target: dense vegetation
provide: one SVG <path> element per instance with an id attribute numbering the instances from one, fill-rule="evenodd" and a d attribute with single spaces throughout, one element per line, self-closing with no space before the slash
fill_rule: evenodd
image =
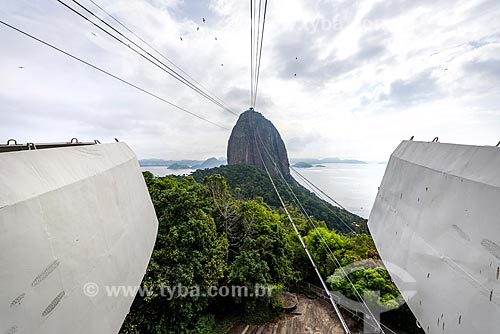
<path id="1" fill-rule="evenodd" d="M 251 165 L 226 165 L 216 168 L 196 171 L 192 175 L 198 182 L 202 182 L 205 177 L 217 174 L 222 175 L 230 186 L 232 195 L 238 198 L 254 198 L 258 196 L 262 197 L 265 202 L 275 208 L 281 207 L 279 200 L 265 172 Z M 342 233 L 346 233 L 350 231 L 346 224 L 352 229 L 357 232 L 368 233 L 367 220 L 340 208 L 335 207 L 322 200 L 305 188 L 298 184 L 286 184 L 281 180 L 276 180 L 276 185 L 281 194 L 285 194 L 290 201 L 293 201 L 288 186 L 292 188 L 297 197 L 310 214 L 319 220 L 325 221 L 328 227 Z"/>
<path id="2" fill-rule="evenodd" d="M 300 282 L 317 283 L 317 279 L 295 233 L 282 210 L 275 207 L 271 194 L 261 174 L 253 168 L 237 167 L 215 169 L 224 172 L 225 176 L 207 171 L 195 173 L 195 177 L 175 177 L 155 178 L 150 172 L 144 175 L 159 221 L 159 231 L 152 257 L 142 284 L 151 292 L 146 296 L 137 296 L 121 330 L 123 334 L 175 333 L 212 334 L 223 333 L 225 328 L 237 319 L 253 323 L 273 321 L 283 313 L 276 295 L 282 290 L 296 290 Z M 389 308 L 398 300 L 399 294 L 387 273 L 376 260 L 378 256 L 371 237 L 366 234 L 340 234 L 329 228 L 325 222 L 312 218 L 312 222 L 319 228 L 313 228 L 309 221 L 291 204 L 289 210 L 306 244 L 324 277 L 328 277 L 331 287 L 356 300 L 344 277 L 339 277 L 339 265 L 346 266 L 362 260 L 371 261 L 371 265 L 352 272 L 349 276 L 361 293 L 374 289 L 381 291 L 381 296 L 376 302 Z M 210 298 L 203 294 L 176 295 L 169 299 L 157 293 L 165 287 L 174 287 L 180 285 L 197 289 L 202 292 L 213 286 L 243 286 L 254 292 L 256 284 L 274 293 L 268 296 L 234 296 Z M 407 313 L 398 313 L 390 317 L 394 326 L 406 320 Z M 326 249 L 323 240 L 333 252 L 340 265 Z M 319 205 L 315 210 L 320 210 L 319 202 L 311 200 L 312 205 Z M 226 178 L 232 182 L 238 179 L 237 185 L 226 183 Z"/>

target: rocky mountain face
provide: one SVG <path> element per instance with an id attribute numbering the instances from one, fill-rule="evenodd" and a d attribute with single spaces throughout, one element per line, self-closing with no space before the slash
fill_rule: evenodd
<path id="1" fill-rule="evenodd" d="M 251 109 L 241 114 L 237 122 L 232 131 L 228 144 L 227 155 L 228 165 L 247 164 L 252 165 L 264 170 L 263 159 L 271 175 L 276 177 L 280 177 L 278 170 L 282 173 L 285 178 L 290 182 L 295 183 L 290 173 L 289 162 L 285 145 L 279 133 L 273 124 L 258 112 Z"/>

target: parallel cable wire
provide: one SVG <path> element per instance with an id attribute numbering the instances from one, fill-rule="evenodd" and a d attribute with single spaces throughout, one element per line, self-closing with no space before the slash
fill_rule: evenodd
<path id="1" fill-rule="evenodd" d="M 327 210 L 331 212 L 348 230 L 354 234 L 357 234 L 357 232 L 350 226 L 338 215 L 337 214 L 334 210 L 329 207 L 327 207 Z M 323 200 L 325 200 L 321 197 L 319 196 L 317 197 Z M 291 170 L 295 171 L 292 169 L 291 169 Z M 327 202 L 326 199 L 325 202 Z M 300 176 L 299 173 L 298 175 Z"/>
<path id="2" fill-rule="evenodd" d="M 364 319 L 355 312 L 354 312 L 348 308 L 340 304 L 338 306 L 347 312 L 352 316 L 357 318 L 359 320 L 363 321 Z M 390 332 L 394 334 L 397 334 L 397 332 L 396 332 L 386 325 L 381 322 L 380 321 L 380 325 L 386 329 Z M 373 329 L 378 330 L 378 328 L 372 324 L 370 323 L 368 323 Z M 319 287 L 316 288 L 320 289 Z M 311 285 L 314 286 L 316 285 Z M 308 284 L 310 284 L 309 282 Z"/>
<path id="3" fill-rule="evenodd" d="M 264 10 L 262 28 L 260 39 L 260 47 L 257 65 L 256 76 L 255 88 L 253 104 L 255 106 L 257 100 L 257 96 L 260 73 L 261 61 L 262 56 L 263 42 L 265 27 L 267 11 L 267 5 L 268 1 L 266 0 L 265 1 Z"/>
<path id="4" fill-rule="evenodd" d="M 260 139 L 261 143 L 264 147 L 265 150 L 275 167 L 275 168 L 283 180 L 286 185 L 293 196 L 297 205 L 299 206 L 299 210 L 302 207 L 303 215 L 309 217 L 308 213 L 307 212 L 300 202 L 297 196 L 296 195 L 293 191 L 289 183 L 287 182 L 282 173 L 279 169 L 274 159 L 267 148 L 263 144 L 261 137 Z M 336 214 L 334 210 L 328 208 L 336 218 L 340 220 L 340 221 L 348 230 L 354 234 L 356 234 L 356 230 L 355 232 L 341 217 Z M 259 136 L 260 138 L 260 134 L 259 132 Z"/>
<path id="5" fill-rule="evenodd" d="M 339 319 L 344 330 L 345 334 L 351 334 L 346 322 L 341 313 L 331 294 L 328 292 L 328 288 L 321 275 L 316 265 L 314 260 L 308 250 L 287 208 L 275 184 L 264 160 L 254 132 L 254 139 L 260 159 L 264 167 L 270 181 L 290 222 L 294 230 L 297 235 L 299 240 L 307 255 L 317 275 L 321 282 L 323 287 L 328 294 L 331 303 Z M 254 126 L 254 131 L 256 129 Z"/>
<path id="6" fill-rule="evenodd" d="M 142 57 L 163 71 L 210 101 L 233 115 L 238 116 L 238 115 L 229 109 L 227 109 L 220 103 L 192 83 L 170 67 L 122 33 L 110 25 L 76 0 L 71 0 L 80 7 L 103 23 L 142 51 L 146 53 L 146 55 L 133 48 L 128 44 L 98 24 L 94 22 L 61 0 L 56 0 L 65 7 L 93 25 L 114 39 Z M 155 60 L 154 62 L 151 58 Z"/>
<path id="7" fill-rule="evenodd" d="M 98 28 L 119 42 L 124 45 L 165 72 L 193 90 L 213 103 L 236 116 L 238 115 L 219 102 L 188 80 L 143 48 L 109 24 L 87 8 L 75 0 L 71 0 L 80 7 L 103 23 L 121 36 L 144 52 L 150 57 L 157 61 L 155 62 L 123 41 L 77 11 L 60 0 L 56 0 L 60 3 L 73 12 Z M 157 62 L 163 66 L 158 65 L 156 62 Z"/>
<path id="8" fill-rule="evenodd" d="M 341 208 L 345 210 L 347 209 L 343 206 L 337 201 L 327 194 L 325 192 L 315 185 L 309 180 L 295 169 L 296 168 L 291 167 L 291 168 L 296 174 L 300 176 L 300 178 L 310 185 L 315 189 L 332 201 L 335 204 Z"/>
<path id="9" fill-rule="evenodd" d="M 257 7 L 256 0 L 253 1 L 255 1 L 254 6 L 254 19 L 254 23 L 256 19 L 256 26 L 257 32 L 255 33 L 254 46 L 254 62 L 253 66 L 254 70 L 254 87 L 256 84 L 257 80 L 256 75 L 258 66 L 258 62 L 259 40 L 260 36 L 261 16 L 261 8 L 262 0 L 259 0 L 258 10 Z M 252 104 L 255 108 L 255 97 L 257 92 L 255 86 L 253 89 L 254 95 L 252 100 Z M 258 17 L 257 15 L 258 12 Z"/>
<path id="10" fill-rule="evenodd" d="M 134 88 L 155 98 L 163 102 L 188 114 L 225 130 L 230 130 L 229 128 L 222 126 L 190 111 L 175 104 L 130 82 L 115 75 L 90 63 L 59 48 L 22 30 L 11 25 L 1 20 L 0 19 L 0 24 L 1 24 L 36 41 L 61 53 L 90 67 L 115 79 L 129 86 Z"/>
<path id="11" fill-rule="evenodd" d="M 333 202 L 341 208 L 347 211 L 347 210 L 336 201 L 306 178 L 295 169 L 292 167 L 290 167 L 292 171 L 296 173 L 305 183 L 309 187 L 312 192 L 318 191 L 321 193 L 315 193 L 318 197 L 326 202 L 328 202 L 329 201 L 324 198 L 328 199 Z M 327 207 L 327 210 L 331 212 L 335 217 L 341 221 L 343 225 L 347 227 L 353 234 L 357 234 L 357 232 L 350 227 L 335 211 L 329 207 Z M 325 197 L 320 196 L 323 194 Z"/>
<path id="12" fill-rule="evenodd" d="M 187 77 L 197 84 L 213 97 L 227 108 L 230 109 L 224 101 L 223 101 L 207 88 L 193 77 L 178 66 L 166 56 L 156 48 L 139 35 L 132 30 L 113 15 L 107 11 L 93 0 L 88 0 L 117 23 L 138 39 L 154 51 L 161 57 L 170 64 L 185 75 Z"/>
<path id="13" fill-rule="evenodd" d="M 251 58 L 250 56 L 251 70 L 251 92 L 250 105 L 253 107 L 254 84 L 254 51 L 253 53 L 254 45 L 254 25 L 253 8 L 253 4 L 254 0 L 250 0 L 250 20 L 251 18 L 250 25 L 250 29 L 251 33 L 250 37 L 250 42 L 251 46 L 250 51 Z"/>
<path id="14" fill-rule="evenodd" d="M 285 179 L 283 175 L 276 164 L 274 159 L 267 150 L 267 149 L 263 143 L 259 132 L 259 137 L 262 145 L 266 150 L 278 173 L 286 184 L 295 201 L 299 204 L 299 209 L 309 223 L 310 227 L 317 231 L 317 233 L 320 237 L 320 239 L 327 251 L 330 253 L 338 267 L 342 272 L 344 276 L 350 285 L 353 289 L 356 295 L 361 301 L 363 305 L 366 309 L 372 318 L 377 324 L 379 330 L 383 333 L 385 333 L 381 327 L 380 323 L 375 317 L 373 313 L 364 300 L 361 296 L 359 292 L 341 265 L 340 261 L 337 258 L 331 249 L 321 233 L 317 230 L 318 228 L 307 213 L 302 205 L 291 187 Z M 258 143 L 256 143 L 259 153 L 260 151 Z M 325 288 L 326 292 L 330 295 L 329 291 Z"/>

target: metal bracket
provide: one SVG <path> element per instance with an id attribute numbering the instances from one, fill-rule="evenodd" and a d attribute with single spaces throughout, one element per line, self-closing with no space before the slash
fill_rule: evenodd
<path id="1" fill-rule="evenodd" d="M 37 150 L 46 149 L 67 147 L 78 146 L 85 146 L 92 145 L 101 144 L 99 140 L 95 140 L 91 142 L 81 142 L 76 138 L 72 138 L 69 142 L 49 143 L 37 143 L 29 142 L 25 144 L 18 144 L 17 140 L 13 139 L 9 139 L 6 144 L 0 144 L 0 153 L 9 152 L 21 151 L 26 150 Z"/>

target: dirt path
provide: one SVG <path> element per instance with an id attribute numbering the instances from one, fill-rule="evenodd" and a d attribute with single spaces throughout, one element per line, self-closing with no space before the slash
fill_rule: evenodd
<path id="1" fill-rule="evenodd" d="M 343 334 L 343 330 L 339 321 L 331 305 L 325 301 L 319 298 L 315 299 L 310 299 L 303 296 L 298 296 L 298 305 L 296 311 L 286 318 L 275 323 L 260 325 L 251 325 L 239 324 L 232 328 L 228 334 L 338 334 Z M 360 333 L 359 326 L 356 321 L 346 317 L 346 322 L 353 333 Z"/>

